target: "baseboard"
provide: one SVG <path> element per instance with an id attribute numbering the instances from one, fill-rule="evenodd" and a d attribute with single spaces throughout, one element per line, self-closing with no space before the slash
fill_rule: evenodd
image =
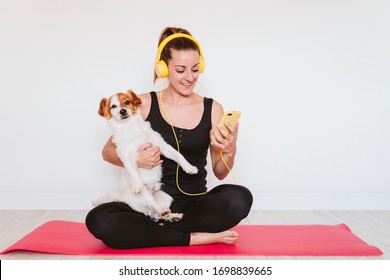
<path id="1" fill-rule="evenodd" d="M 253 194 L 254 198 L 253 209 L 256 210 L 390 210 L 390 193 L 386 192 L 378 193 L 313 193 L 255 192 Z M 24 192 L 0 192 L 0 210 L 30 209 L 87 209 L 91 208 L 91 201 L 100 195 L 83 192 L 36 192 L 32 193 Z"/>
<path id="2" fill-rule="evenodd" d="M 344 192 L 340 193 L 336 192 L 322 193 L 292 193 L 282 192 L 274 193 L 266 192 L 262 193 L 258 192 L 254 194 L 254 203 L 253 208 L 259 210 L 390 210 L 390 193 L 386 192 L 364 193 L 366 192 L 352 193 L 348 193 Z"/>

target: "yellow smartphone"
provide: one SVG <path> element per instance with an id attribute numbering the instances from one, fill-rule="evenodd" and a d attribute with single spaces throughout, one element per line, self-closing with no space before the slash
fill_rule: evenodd
<path id="1" fill-rule="evenodd" d="M 226 127 L 225 123 L 230 123 L 234 128 L 241 115 L 241 112 L 237 111 L 226 111 L 223 116 L 220 122 L 220 126 L 228 133 L 231 131 Z M 218 132 L 219 136 L 220 136 L 223 138 L 225 137 Z"/>

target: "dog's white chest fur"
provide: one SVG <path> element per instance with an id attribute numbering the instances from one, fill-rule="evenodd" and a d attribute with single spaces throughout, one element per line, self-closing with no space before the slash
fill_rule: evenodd
<path id="1" fill-rule="evenodd" d="M 161 190 L 161 181 L 162 171 L 160 165 L 150 169 L 139 168 L 137 165 L 138 154 L 138 150 L 140 146 L 146 143 L 151 143 L 153 147 L 158 146 L 162 155 L 178 163 L 184 171 L 190 174 L 194 174 L 198 172 L 197 168 L 189 163 L 181 154 L 168 144 L 164 140 L 161 135 L 152 129 L 150 123 L 143 120 L 137 102 L 131 102 L 138 97 L 133 92 L 126 94 L 114 95 L 110 100 L 106 99 L 101 100 L 99 114 L 107 118 L 112 135 L 112 140 L 116 147 L 116 153 L 124 165 L 119 188 L 117 192 L 109 193 L 93 202 L 93 206 L 109 202 L 117 201 L 126 203 L 133 209 L 151 217 L 156 220 L 162 219 L 169 220 L 180 220 L 183 214 L 177 213 L 171 213 L 169 208 L 173 200 L 171 196 Z M 132 106 L 133 110 L 128 109 Z"/>
<path id="2" fill-rule="evenodd" d="M 163 140 L 162 137 L 153 130 L 149 122 L 144 121 L 139 113 L 124 121 L 122 124 L 117 124 L 117 122 L 110 120 L 108 122 L 112 132 L 112 137 L 113 143 L 115 143 L 117 147 L 117 153 L 122 162 L 132 161 L 132 164 L 137 168 L 143 184 L 146 185 L 153 190 L 157 190 L 160 185 L 160 181 L 162 174 L 161 166 L 157 166 L 151 169 L 146 169 L 137 167 L 136 160 L 138 157 L 138 147 L 148 142 L 155 146 L 160 146 Z M 122 173 L 121 185 L 129 183 L 125 180 L 130 180 L 128 172 L 124 169 Z"/>

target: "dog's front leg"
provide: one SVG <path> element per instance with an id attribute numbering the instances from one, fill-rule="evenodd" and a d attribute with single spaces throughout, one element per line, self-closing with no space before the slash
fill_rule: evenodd
<path id="1" fill-rule="evenodd" d="M 124 163 L 124 167 L 129 177 L 131 187 L 131 191 L 136 194 L 141 192 L 143 188 L 143 183 L 141 179 L 140 175 L 136 166 L 130 163 Z"/>
<path id="2" fill-rule="evenodd" d="M 178 163 L 186 173 L 191 174 L 196 174 L 198 171 L 198 169 L 187 161 L 182 154 L 181 154 L 171 146 L 167 144 L 160 146 L 160 152 L 166 157 Z"/>

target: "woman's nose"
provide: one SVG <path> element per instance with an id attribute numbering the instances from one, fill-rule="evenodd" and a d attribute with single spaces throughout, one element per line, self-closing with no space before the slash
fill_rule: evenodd
<path id="1" fill-rule="evenodd" d="M 193 71 L 190 70 L 186 72 L 186 79 L 191 82 L 195 80 L 195 77 Z"/>

